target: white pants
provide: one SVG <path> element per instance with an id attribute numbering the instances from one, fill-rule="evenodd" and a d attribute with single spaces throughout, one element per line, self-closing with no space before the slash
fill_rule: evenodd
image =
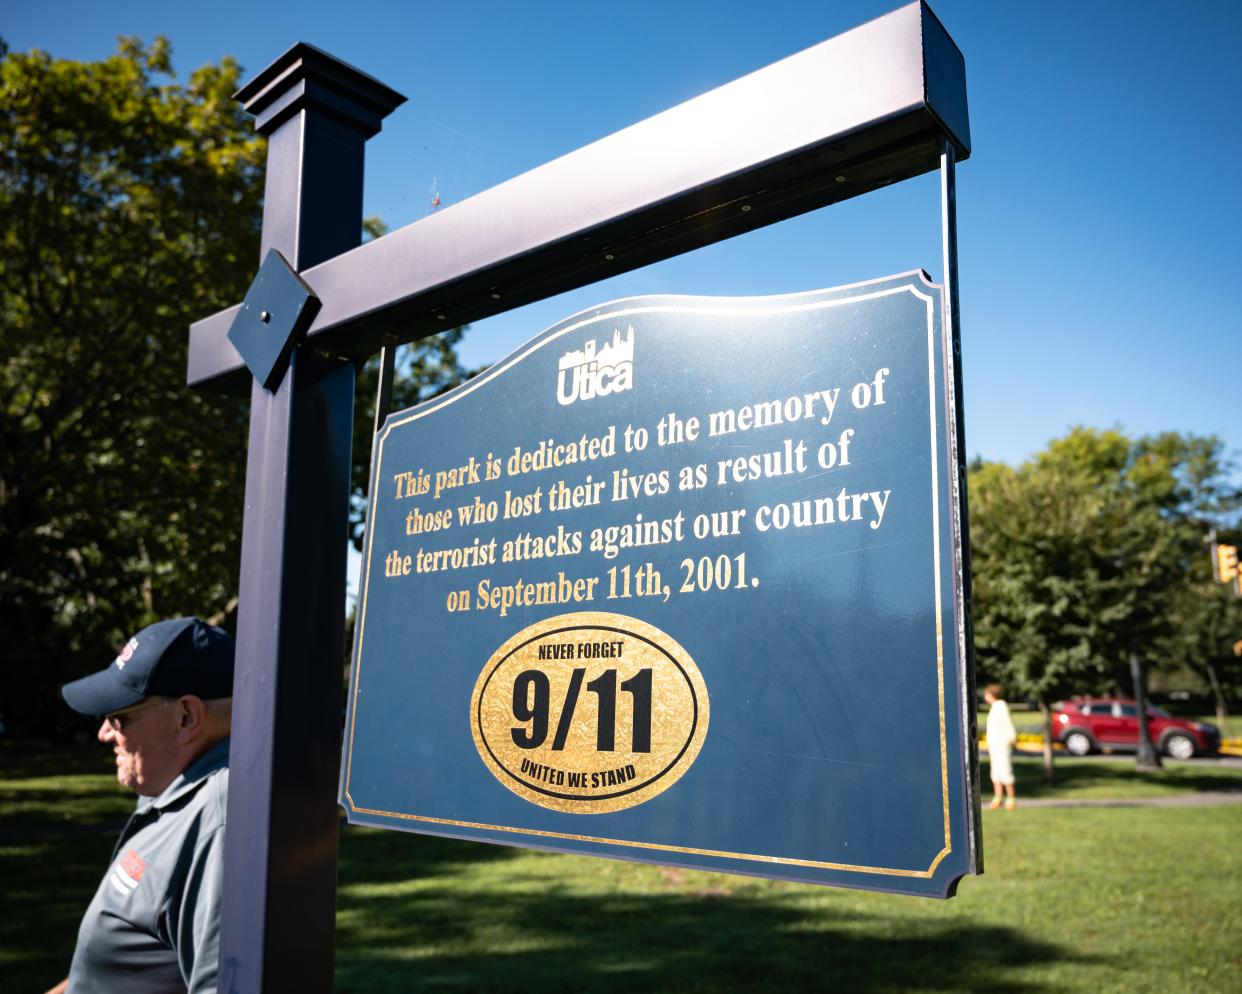
<path id="1" fill-rule="evenodd" d="M 1011 786 L 1015 781 L 1012 764 L 1012 744 L 1006 741 L 994 743 L 988 739 L 988 747 L 990 771 L 990 777 L 993 782 Z"/>

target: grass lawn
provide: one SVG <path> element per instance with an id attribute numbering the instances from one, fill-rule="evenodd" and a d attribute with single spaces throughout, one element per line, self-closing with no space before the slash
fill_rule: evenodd
<path id="1" fill-rule="evenodd" d="M 1043 782 L 1042 759 L 1036 753 L 1014 756 L 1016 791 L 1019 798 L 1102 799 L 1159 797 L 1202 792 L 1242 790 L 1242 769 L 1236 766 L 1180 762 L 1162 758 L 1163 771 L 1152 773 L 1137 773 L 1133 755 L 1119 755 L 1114 758 L 1095 757 L 1080 759 L 1057 753 L 1054 762 L 1056 784 L 1050 787 Z M 981 759 L 982 773 L 982 789 L 988 797 L 991 793 L 987 757 L 985 752 Z M 1237 810 L 1242 817 L 1242 806 Z"/>
<path id="2" fill-rule="evenodd" d="M 336 989 L 343 992 L 434 991 L 739 991 L 1242 992 L 1242 805 L 1225 807 L 1025 809 L 984 814 L 985 876 L 963 880 L 958 897 L 945 903 L 463 843 L 391 832 L 346 828 L 342 832 Z M 81 912 L 96 885 L 130 801 L 111 781 L 106 758 L 89 751 L 38 756 L 8 749 L 0 752 L 0 871 L 5 897 L 0 929 L 0 969 L 6 991 L 41 990 L 64 975 Z M 1242 770 L 1178 765 L 1163 774 L 1141 777 L 1125 761 L 1058 761 L 1063 783 L 1051 796 L 1102 797 L 1242 787 Z M 1018 759 L 1019 796 L 1040 793 L 1038 760 Z"/>

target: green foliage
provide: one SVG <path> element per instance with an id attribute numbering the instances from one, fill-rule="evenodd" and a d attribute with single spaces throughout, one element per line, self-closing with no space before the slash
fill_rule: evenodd
<path id="1" fill-rule="evenodd" d="M 1171 623 L 1169 633 L 1156 644 L 1157 655 L 1167 665 L 1170 679 L 1185 683 L 1188 675 L 1204 696 L 1215 690 L 1217 685 L 1224 699 L 1217 701 L 1217 714 L 1211 720 L 1217 723 L 1224 721 L 1221 705 L 1227 705 L 1235 714 L 1242 697 L 1242 660 L 1234 651 L 1234 645 L 1242 640 L 1242 599 L 1237 596 L 1233 586 L 1214 583 L 1206 552 L 1201 549 L 1199 557 L 1191 562 L 1191 581 L 1180 585 L 1173 591 L 1166 606 Z"/>
<path id="2" fill-rule="evenodd" d="M 170 45 L 161 37 L 148 46 L 127 37 L 111 58 L 88 64 L 0 48 L 0 629 L 6 637 L 6 722 L 19 733 L 44 730 L 68 717 L 56 694 L 58 684 L 102 666 L 134 630 L 165 616 L 195 613 L 229 624 L 236 605 L 248 413 L 247 403 L 185 388 L 188 324 L 244 297 L 258 264 L 265 144 L 233 99 L 241 69 L 232 59 L 198 69 L 183 83 L 173 73 Z M 462 378 L 454 350 L 464 328 L 401 350 L 393 403 L 402 407 L 448 387 Z M 359 375 L 353 533 L 360 534 L 376 376 L 374 360 Z M 383 233 L 383 225 L 370 219 L 363 229 L 374 238 Z"/>
<path id="3" fill-rule="evenodd" d="M 93 64 L 54 59 L 42 52 L 8 53 L 0 63 L 0 628 L 5 632 L 10 724 L 29 727 L 58 711 L 56 684 L 102 664 L 134 629 L 176 613 L 224 614 L 233 601 L 242 505 L 246 411 L 241 404 L 186 390 L 184 377 L 188 323 L 240 299 L 252 277 L 257 259 L 264 145 L 231 99 L 241 72 L 232 59 L 196 70 L 184 84 L 173 75 L 170 45 L 162 37 L 149 46 L 123 38 L 116 55 Z"/>
<path id="4" fill-rule="evenodd" d="M 479 370 L 468 370 L 460 365 L 456 350 L 463 336 L 469 329 L 468 325 L 447 330 L 440 334 L 396 348 L 392 389 L 389 411 L 398 411 L 440 394 L 476 374 Z M 359 369 L 356 382 L 352 478 L 352 497 L 350 537 L 356 549 L 361 549 L 365 520 L 365 501 L 369 485 L 369 462 L 372 446 L 381 356 L 370 357 Z M 387 226 L 377 217 L 368 217 L 363 220 L 364 235 L 370 240 L 387 234 Z"/>
<path id="5" fill-rule="evenodd" d="M 466 371 L 457 360 L 456 348 L 468 328 L 468 324 L 411 344 L 397 347 L 394 365 L 394 379 L 389 411 L 398 411 L 440 394 L 465 380 L 477 371 Z M 380 356 L 370 358 L 358 371 L 356 390 L 352 477 L 352 500 L 350 536 L 355 548 L 361 549 L 365 520 L 365 501 L 369 485 L 369 459 L 372 448 L 375 413 L 380 366 Z"/>
<path id="6" fill-rule="evenodd" d="M 1218 440 L 1170 433 L 1132 440 L 1119 431 L 1077 428 L 1019 468 L 977 461 L 970 470 L 970 513 L 976 647 L 980 672 L 1044 703 L 1074 694 L 1130 687 L 1125 667 L 1131 650 L 1144 657 L 1149 668 L 1187 666 L 1198 671 L 1228 648 L 1223 634 L 1242 619 L 1206 576 L 1205 533 L 1240 505 Z"/>

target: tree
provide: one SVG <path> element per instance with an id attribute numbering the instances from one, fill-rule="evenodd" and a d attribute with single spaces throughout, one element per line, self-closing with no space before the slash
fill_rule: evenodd
<path id="1" fill-rule="evenodd" d="M 233 59 L 200 68 L 180 83 L 172 69 L 170 45 L 161 37 L 150 45 L 123 38 L 114 57 L 90 63 L 54 59 L 44 52 L 10 53 L 0 42 L 0 629 L 5 637 L 6 683 L 0 710 L 18 733 L 49 729 L 68 717 L 56 694 L 60 683 L 99 668 L 133 631 L 164 616 L 195 613 L 230 625 L 236 607 L 248 413 L 246 400 L 190 390 L 184 385 L 188 324 L 243 298 L 258 266 L 265 144 L 233 99 L 241 71 Z M 455 345 L 461 330 L 407 352 L 397 393 L 401 403 L 422 393 L 425 374 L 439 390 L 456 377 Z M 374 375 L 364 371 L 359 383 L 360 410 L 373 403 Z M 364 478 L 370 441 L 356 449 L 355 489 Z"/>
<path id="2" fill-rule="evenodd" d="M 1050 707 L 1057 698 L 1127 685 L 1126 668 L 1131 652 L 1158 664 L 1170 645 L 1188 646 L 1187 616 L 1172 609 L 1193 579 L 1192 561 L 1202 555 L 1205 517 L 1227 513 L 1238 505 L 1217 440 L 1169 434 L 1132 441 L 1118 431 L 1079 429 L 1075 430 L 1017 469 L 995 463 L 975 463 L 970 473 L 974 623 L 979 669 L 1038 702 L 1045 719 L 1045 771 L 1052 778 Z"/>
<path id="3" fill-rule="evenodd" d="M 1175 591 L 1168 607 L 1174 623 L 1168 637 L 1159 643 L 1158 650 L 1164 658 L 1178 664 L 1209 691 L 1214 704 L 1217 720 L 1223 730 L 1228 728 L 1231 704 L 1235 707 L 1242 689 L 1242 661 L 1235 646 L 1242 648 L 1242 599 L 1237 596 L 1233 586 L 1214 583 L 1205 553 L 1193 564 L 1190 580 Z"/>
<path id="4" fill-rule="evenodd" d="M 10 723 L 18 729 L 40 727 L 59 711 L 55 687 L 67 678 L 97 667 L 138 627 L 172 613 L 224 616 L 233 602 L 242 504 L 246 412 L 242 403 L 185 389 L 187 324 L 242 297 L 257 264 L 264 145 L 231 100 L 240 69 L 231 59 L 199 69 L 182 85 L 172 72 L 169 43 L 161 38 L 149 46 L 122 38 L 116 55 L 95 64 L 53 59 L 43 52 L 6 53 L 0 63 L 0 513 L 0 625 L 7 642 L 7 692 Z"/>
<path id="5" fill-rule="evenodd" d="M 1167 634 L 1157 642 L 1156 651 L 1171 669 L 1186 669 L 1210 690 L 1221 725 L 1227 721 L 1229 695 L 1242 691 L 1242 666 L 1232 648 L 1242 637 L 1242 602 L 1231 587 L 1214 584 L 1206 536 L 1227 528 L 1235 521 L 1240 502 L 1239 488 L 1232 483 L 1233 468 L 1223 453 L 1223 445 L 1213 437 L 1185 436 L 1172 432 L 1136 441 L 1130 473 L 1136 484 L 1173 524 L 1177 530 L 1185 579 L 1171 593 L 1167 608 L 1171 621 Z"/>
<path id="6" fill-rule="evenodd" d="M 1053 701 L 1070 694 L 1103 688 L 1115 677 L 1114 632 L 1133 618 L 1132 600 L 1121 561 L 1131 508 L 1122 494 L 1097 487 L 1081 473 L 1066 472 L 1063 468 L 1028 465 L 1016 471 L 1000 464 L 978 466 L 971 478 L 971 531 L 975 600 L 974 628 L 980 670 L 1037 702 L 1045 720 L 1045 775 L 1052 780 L 1050 707 Z"/>

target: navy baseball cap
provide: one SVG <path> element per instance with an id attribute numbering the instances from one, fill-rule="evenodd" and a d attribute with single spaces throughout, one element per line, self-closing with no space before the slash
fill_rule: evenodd
<path id="1" fill-rule="evenodd" d="M 234 641 L 228 633 L 195 617 L 187 617 L 158 622 L 144 629 L 128 641 L 118 656 L 103 670 L 62 686 L 61 695 L 73 710 L 86 715 L 103 715 L 128 708 L 152 696 L 178 697 L 189 693 L 206 700 L 232 696 L 234 653 Z"/>

